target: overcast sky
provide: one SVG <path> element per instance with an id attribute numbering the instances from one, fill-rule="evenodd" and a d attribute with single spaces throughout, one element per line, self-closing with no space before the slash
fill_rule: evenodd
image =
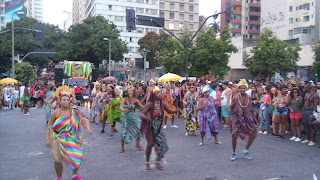
<path id="1" fill-rule="evenodd" d="M 47 23 L 58 25 L 62 28 L 63 28 L 63 23 L 67 18 L 67 12 L 72 12 L 72 0 L 43 0 L 43 10 L 44 22 Z M 200 10 L 199 15 L 201 15 L 208 16 L 213 14 L 216 10 L 220 13 L 220 8 L 221 0 L 199 0 L 200 7 L 199 8 Z"/>

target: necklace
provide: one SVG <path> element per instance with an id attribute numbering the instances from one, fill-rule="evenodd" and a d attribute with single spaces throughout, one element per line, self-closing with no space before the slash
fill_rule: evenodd
<path id="1" fill-rule="evenodd" d="M 243 106 L 240 100 L 240 97 L 238 98 L 239 104 L 242 108 L 246 108 L 249 104 L 249 97 L 247 95 L 247 102 L 245 106 Z M 240 93 L 239 96 L 241 96 Z"/>

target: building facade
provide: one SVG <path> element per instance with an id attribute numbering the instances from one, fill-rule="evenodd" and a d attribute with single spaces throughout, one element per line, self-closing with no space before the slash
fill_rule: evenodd
<path id="1" fill-rule="evenodd" d="M 165 28 L 169 30 L 178 36 L 180 35 L 182 30 L 186 28 L 193 34 L 198 30 L 199 26 L 199 0 L 160 0 L 159 9 L 160 9 L 159 16 L 165 19 Z"/>
<path id="2" fill-rule="evenodd" d="M 27 4 L 28 8 L 27 12 L 27 16 L 30 17 L 34 18 L 41 22 L 43 22 L 43 0 L 28 0 Z"/>
<path id="3" fill-rule="evenodd" d="M 5 21 L 5 0 L 0 0 L 0 30 L 4 27 L 6 26 Z"/>
<path id="4" fill-rule="evenodd" d="M 87 0 L 73 0 L 72 3 L 72 24 L 74 24 L 81 23 L 84 18 L 85 20 L 85 7 Z"/>

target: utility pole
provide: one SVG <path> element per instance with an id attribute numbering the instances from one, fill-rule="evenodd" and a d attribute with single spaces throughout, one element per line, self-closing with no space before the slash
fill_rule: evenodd
<path id="1" fill-rule="evenodd" d="M 144 54 L 144 80 L 146 83 L 146 55 L 147 53 L 145 49 L 143 50 Z"/>

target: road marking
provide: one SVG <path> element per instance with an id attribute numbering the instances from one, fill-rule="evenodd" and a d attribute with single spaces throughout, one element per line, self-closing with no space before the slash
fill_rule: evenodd
<path id="1" fill-rule="evenodd" d="M 269 179 L 264 179 L 267 180 L 279 180 L 281 178 L 271 178 Z"/>
<path id="2" fill-rule="evenodd" d="M 31 153 L 28 154 L 34 156 L 45 154 L 42 152 L 33 152 Z"/>

